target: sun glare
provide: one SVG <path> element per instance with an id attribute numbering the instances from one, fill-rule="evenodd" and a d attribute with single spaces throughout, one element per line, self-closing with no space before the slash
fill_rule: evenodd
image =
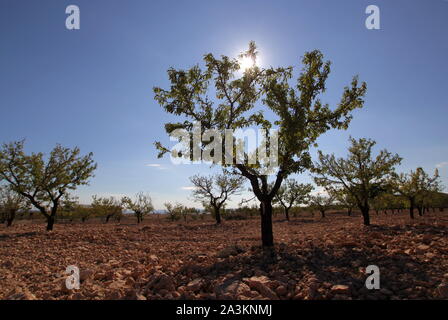
<path id="1" fill-rule="evenodd" d="M 250 68 L 254 66 L 258 66 L 258 56 L 255 62 L 249 57 L 243 57 L 239 60 L 240 66 L 242 71 L 245 71 Z"/>

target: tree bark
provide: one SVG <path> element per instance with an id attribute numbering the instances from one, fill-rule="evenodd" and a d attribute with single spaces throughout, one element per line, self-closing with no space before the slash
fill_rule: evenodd
<path id="1" fill-rule="evenodd" d="M 414 219 L 414 204 L 412 200 L 410 203 L 409 211 L 410 215 L 411 220 L 412 219 Z"/>
<path id="2" fill-rule="evenodd" d="M 214 206 L 214 214 L 217 226 L 218 225 L 222 224 L 221 223 L 221 219 L 220 208 L 216 206 L 215 208 Z"/>
<path id="3" fill-rule="evenodd" d="M 54 224 L 55 220 L 55 216 L 51 215 L 50 214 L 47 218 L 47 226 L 46 230 L 48 231 L 52 231 L 53 229 Z"/>
<path id="4" fill-rule="evenodd" d="M 321 216 L 323 218 L 327 217 L 325 215 L 325 210 L 320 210 Z"/>
<path id="5" fill-rule="evenodd" d="M 13 221 L 15 218 L 16 211 L 14 210 L 10 210 L 9 216 L 7 217 L 6 222 L 6 226 L 9 227 L 11 226 Z"/>
<path id="6" fill-rule="evenodd" d="M 289 210 L 290 208 L 285 207 L 284 209 L 285 217 L 287 221 L 290 221 Z"/>
<path id="7" fill-rule="evenodd" d="M 348 208 L 347 215 L 350 216 L 352 215 L 352 208 Z"/>
<path id="8" fill-rule="evenodd" d="M 421 206 L 417 206 L 418 211 L 418 215 L 421 216 L 423 216 L 423 208 Z"/>
<path id="9" fill-rule="evenodd" d="M 261 224 L 262 246 L 264 247 L 273 247 L 274 245 L 273 237 L 272 220 L 272 205 L 271 200 L 265 200 L 260 203 L 261 220 Z"/>
<path id="10" fill-rule="evenodd" d="M 370 226 L 370 222 L 369 207 L 367 206 L 361 208 L 361 212 L 363 217 L 363 222 L 365 226 Z"/>

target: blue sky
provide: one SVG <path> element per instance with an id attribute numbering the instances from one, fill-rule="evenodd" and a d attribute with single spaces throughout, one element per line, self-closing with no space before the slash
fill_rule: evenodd
<path id="1" fill-rule="evenodd" d="M 139 191 L 150 192 L 158 209 L 167 201 L 180 201 L 189 204 L 188 177 L 196 173 L 207 174 L 213 172 L 204 165 L 171 165 L 169 158 L 157 159 L 153 143 L 156 139 L 169 143 L 162 126 L 171 119 L 153 99 L 152 86 L 167 86 L 166 70 L 171 66 L 186 68 L 199 62 L 204 54 L 210 52 L 235 56 L 245 48 L 250 40 L 255 40 L 259 47 L 262 66 L 298 66 L 303 52 L 317 48 L 333 63 L 324 101 L 334 105 L 338 102 L 343 88 L 356 73 L 369 85 L 364 109 L 356 111 L 349 130 L 341 132 L 331 131 L 319 139 L 319 149 L 342 156 L 346 153 L 348 136 L 374 138 L 380 147 L 397 153 L 404 158 L 400 171 L 407 171 L 421 165 L 430 172 L 439 164 L 443 181 L 448 187 L 447 102 L 445 95 L 448 90 L 448 0 L 397 1 L 363 0 L 339 1 L 146 1 L 61 0 L 45 1 L 1 0 L 0 5 L 0 142 L 26 138 L 28 151 L 49 151 L 57 142 L 70 147 L 78 145 L 84 153 L 93 151 L 98 168 L 90 186 L 80 188 L 77 192 L 82 202 L 88 203 L 92 194 L 107 195 L 133 194 Z M 81 13 L 81 30 L 70 31 L 65 28 L 65 8 L 71 4 L 79 5 Z M 366 18 L 365 9 L 369 4 L 376 4 L 381 9 L 381 30 L 366 30 L 364 23 Z M 304 181 L 310 180 L 306 174 L 299 177 Z"/>

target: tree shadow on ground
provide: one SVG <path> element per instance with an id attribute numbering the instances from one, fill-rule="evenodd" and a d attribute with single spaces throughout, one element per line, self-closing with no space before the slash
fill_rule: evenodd
<path id="1" fill-rule="evenodd" d="M 306 289 L 308 279 L 312 276 L 323 290 L 315 298 L 327 298 L 332 286 L 336 284 L 349 285 L 352 299 L 385 299 L 393 296 L 398 298 L 423 299 L 433 297 L 433 292 L 438 280 L 430 269 L 436 268 L 434 264 L 404 253 L 388 250 L 372 244 L 341 243 L 333 245 L 325 245 L 321 246 L 309 245 L 303 248 L 297 246 L 281 244 L 273 250 L 265 250 L 255 247 L 243 253 L 220 260 L 210 265 L 189 264 L 180 269 L 180 274 L 186 276 L 183 280 L 184 284 L 197 277 L 202 277 L 211 281 L 232 273 L 235 281 L 254 276 L 265 275 L 271 279 L 286 283 L 289 291 L 294 292 L 295 287 L 299 285 Z M 446 234 L 446 226 L 370 226 L 368 232 L 378 232 L 395 235 L 411 230 L 416 234 L 430 234 L 437 235 Z M 380 281 L 382 290 L 367 290 L 366 285 L 366 279 L 371 274 L 365 274 L 365 268 L 370 265 L 377 265 L 380 270 Z"/>
<path id="2" fill-rule="evenodd" d="M 23 238 L 27 238 L 32 237 L 38 234 L 40 232 L 24 232 L 22 233 L 4 234 L 0 234 L 0 241 L 3 240 L 10 239 Z"/>

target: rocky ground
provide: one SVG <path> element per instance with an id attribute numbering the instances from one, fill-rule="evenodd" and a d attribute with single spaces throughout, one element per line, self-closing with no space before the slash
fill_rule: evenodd
<path id="1" fill-rule="evenodd" d="M 139 225 L 130 220 L 117 224 L 90 223 L 84 224 L 57 224 L 53 232 L 44 232 L 44 224 L 18 223 L 10 228 L 0 227 L 0 299 L 286 299 L 448 299 L 448 209 L 444 212 L 430 213 L 411 222 L 406 214 L 372 215 L 373 226 L 363 228 L 360 216 L 350 217 L 339 214 L 328 214 L 327 218 L 313 217 L 299 217 L 287 222 L 278 217 L 274 222 L 275 252 L 267 252 L 260 249 L 259 219 L 239 221 L 225 221 L 222 226 L 216 227 L 211 219 L 186 222 L 170 222 L 163 218 L 149 218 Z M 369 265 L 377 265 L 380 269 L 380 290 L 368 290 L 365 286 L 366 275 L 365 268 Z M 71 265 L 77 266 L 81 272 L 80 290 L 67 290 L 65 269 Z"/>

